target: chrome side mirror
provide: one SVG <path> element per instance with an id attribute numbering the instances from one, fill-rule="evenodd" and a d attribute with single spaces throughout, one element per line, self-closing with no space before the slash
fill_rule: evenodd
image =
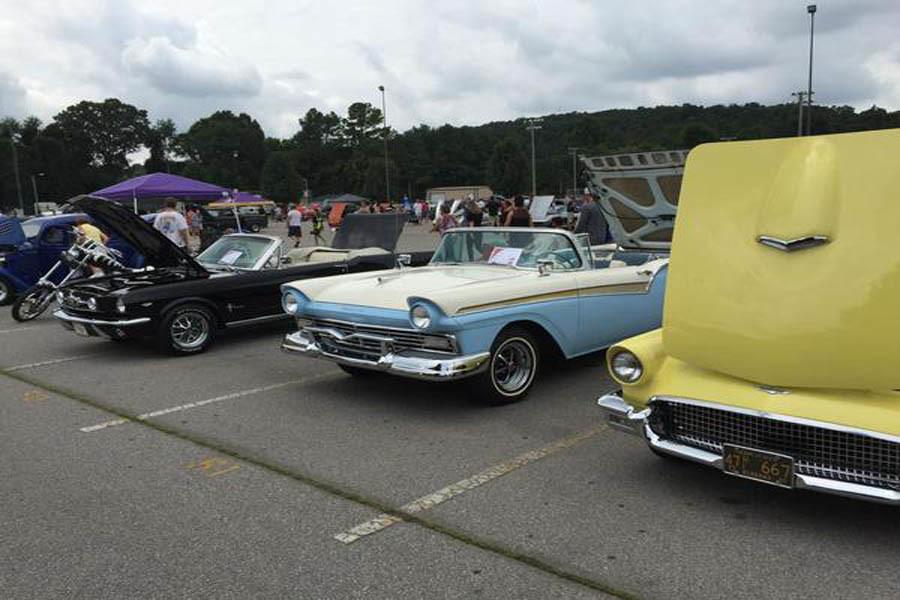
<path id="1" fill-rule="evenodd" d="M 412 262 L 412 256 L 409 254 L 399 254 L 396 258 L 397 268 L 401 269 L 410 266 Z"/>
<path id="2" fill-rule="evenodd" d="M 543 277 L 549 275 L 553 270 L 554 265 L 554 261 L 547 259 L 540 259 L 536 261 L 539 276 Z"/>

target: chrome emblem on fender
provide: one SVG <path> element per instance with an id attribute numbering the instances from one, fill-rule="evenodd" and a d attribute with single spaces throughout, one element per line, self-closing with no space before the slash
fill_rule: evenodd
<path id="1" fill-rule="evenodd" d="M 762 235 L 757 238 L 757 242 L 764 245 L 781 251 L 790 252 L 811 248 L 823 245 L 830 241 L 827 236 L 817 235 L 813 235 L 787 240 L 765 235 Z"/>

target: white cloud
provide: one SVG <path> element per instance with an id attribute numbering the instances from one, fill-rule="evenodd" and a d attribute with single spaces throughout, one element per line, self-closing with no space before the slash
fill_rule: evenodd
<path id="1" fill-rule="evenodd" d="M 254 66 L 243 64 L 214 50 L 194 47 L 180 49 L 167 37 L 155 36 L 148 39 L 139 38 L 130 40 L 122 54 L 122 62 L 129 73 L 141 78 L 159 91 L 168 94 L 202 97 L 254 96 L 259 93 L 263 81 Z"/>
<path id="2" fill-rule="evenodd" d="M 350 101 L 380 103 L 379 84 L 386 86 L 389 124 L 402 130 L 416 124 L 472 124 L 536 114 L 672 103 L 783 102 L 805 85 L 808 20 L 804 3 L 764 0 L 755 2 L 686 0 L 623 3 L 616 0 L 560 0 L 549 2 L 512 0 L 433 2 L 418 0 L 346 0 L 340 4 L 301 0 L 270 0 L 261 5 L 240 0 L 160 0 L 141 4 L 128 0 L 53 0 L 21 4 L 0 16 L 0 98 L 0 113 L 34 113 L 46 120 L 73 101 L 115 97 L 149 110 L 153 118 L 172 117 L 181 129 L 217 109 L 246 111 L 259 120 L 269 135 L 289 136 L 296 130 L 296 118 L 311 107 L 343 113 Z M 817 16 L 815 86 L 819 102 L 867 107 L 875 102 L 892 110 L 900 109 L 900 51 L 893 45 L 900 22 L 900 5 L 894 0 L 820 0 Z"/>

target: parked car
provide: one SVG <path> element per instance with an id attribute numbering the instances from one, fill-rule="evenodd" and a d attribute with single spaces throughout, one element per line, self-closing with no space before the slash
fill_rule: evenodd
<path id="1" fill-rule="evenodd" d="M 73 228 L 79 218 L 86 218 L 84 214 L 70 213 L 57 216 L 32 218 L 24 221 L 8 217 L 0 217 L 0 305 L 12 303 L 17 296 L 26 292 L 59 261 L 61 254 L 70 248 L 75 239 Z M 113 235 L 107 245 L 123 253 L 123 262 L 130 267 L 141 267 L 144 259 L 120 237 Z M 67 275 L 68 269 L 64 264 L 52 274 L 50 280 L 57 284 Z"/>
<path id="2" fill-rule="evenodd" d="M 200 206 L 204 229 L 209 228 L 222 232 L 228 230 L 237 231 L 237 222 L 233 211 L 229 209 L 208 209 Z M 246 231 L 257 233 L 268 226 L 268 218 L 264 213 L 260 214 L 256 212 L 241 212 L 239 209 L 238 213 L 242 231 Z"/>
<path id="3" fill-rule="evenodd" d="M 220 330 L 285 318 L 280 301 L 280 285 L 288 281 L 336 274 L 389 269 L 397 261 L 393 251 L 403 227 L 402 221 L 391 215 L 367 215 L 347 219 L 332 247 L 309 247 L 286 250 L 280 238 L 256 234 L 232 234 L 223 236 L 194 259 L 125 207 L 99 198 L 82 197 L 73 201 L 74 206 L 140 250 L 146 259 L 147 267 L 142 271 L 88 279 L 66 285 L 57 293 L 61 308 L 53 314 L 66 329 L 83 336 L 102 336 L 114 339 L 153 336 L 162 350 L 181 355 L 203 352 L 211 345 Z M 431 252 L 411 256 L 412 263 L 425 264 Z"/>
<path id="4" fill-rule="evenodd" d="M 300 330 L 286 335 L 281 348 L 300 355 L 330 360 L 354 376 L 376 371 L 431 381 L 471 378 L 479 395 L 493 404 L 517 401 L 528 393 L 543 361 L 554 355 L 571 358 L 605 348 L 627 332 L 639 333 L 659 326 L 668 260 L 652 253 L 638 252 L 634 267 L 615 257 L 597 265 L 586 237 L 555 229 L 503 228 L 454 229 L 445 233 L 428 267 L 322 278 L 314 281 L 294 281 L 284 286 L 283 309 L 295 317 Z"/>
<path id="5" fill-rule="evenodd" d="M 622 393 L 604 395 L 598 402 L 611 426 L 643 437 L 654 453 L 694 461 L 735 476 L 785 488 L 806 489 L 900 505 L 900 324 L 896 311 L 900 297 L 900 247 L 895 243 L 900 207 L 896 200 L 896 157 L 900 151 L 900 130 L 881 131 L 698 146 L 691 152 L 683 179 L 663 328 L 613 345 L 607 355 L 610 370 L 622 387 Z"/>

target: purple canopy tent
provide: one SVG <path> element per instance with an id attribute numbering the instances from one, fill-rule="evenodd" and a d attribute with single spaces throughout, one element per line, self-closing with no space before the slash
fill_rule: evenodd
<path id="1" fill-rule="evenodd" d="M 196 199 L 218 199 L 231 194 L 229 189 L 176 175 L 165 173 L 153 173 L 126 180 L 94 192 L 90 195 L 118 201 L 132 200 L 134 212 L 138 213 L 138 199 L 163 198 L 169 196 Z"/>

